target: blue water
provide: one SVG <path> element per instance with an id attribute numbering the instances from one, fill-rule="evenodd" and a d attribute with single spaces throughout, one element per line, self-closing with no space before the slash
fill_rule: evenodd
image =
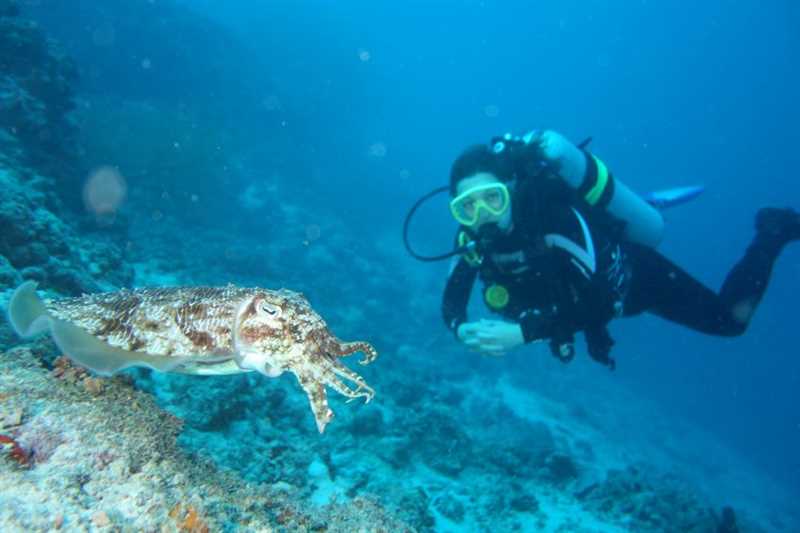
<path id="1" fill-rule="evenodd" d="M 592 135 L 594 151 L 609 161 L 618 176 L 640 190 L 703 182 L 709 189 L 704 198 L 668 213 L 668 229 L 662 251 L 715 289 L 751 238 L 752 216 L 761 205 L 798 205 L 800 193 L 795 174 L 800 165 L 795 128 L 800 120 L 797 71 L 800 13 L 793 2 L 707 2 L 692 6 L 679 2 L 573 2 L 436 2 L 331 4 L 327 2 L 279 3 L 270 7 L 232 4 L 222 11 L 211 1 L 204 12 L 239 31 L 250 45 L 265 52 L 275 79 L 307 102 L 320 165 L 343 170 L 325 186 L 374 234 L 396 233 L 405 209 L 420 194 L 446 181 L 450 164 L 462 147 L 502 132 L 549 126 L 577 140 Z M 796 393 L 800 376 L 793 304 L 799 288 L 800 250 L 788 248 L 778 265 L 769 291 L 746 337 L 734 340 L 709 339 L 656 320 L 634 319 L 613 328 L 621 351 L 645 351 L 647 355 L 629 363 L 622 357 L 620 378 L 724 436 L 794 486 L 800 486 L 800 461 L 794 452 L 800 444 L 800 415 Z M 386 144 L 386 156 L 376 161 L 367 154 L 372 142 Z M 449 242 L 449 234 L 430 228 L 440 248 Z M 369 52 L 369 62 L 359 61 L 359 49 Z M 486 116 L 488 106 L 496 106 L 497 116 Z M 452 231 L 446 215 L 438 222 Z"/>
<path id="2" fill-rule="evenodd" d="M 341 2 L 314 1 L 244 2 L 210 1 L 124 3 L 40 1 L 22 2 L 24 10 L 62 43 L 81 68 L 79 92 L 86 101 L 101 98 L 183 109 L 214 135 L 220 151 L 230 155 L 214 176 L 190 176 L 177 172 L 159 183 L 176 201 L 149 204 L 141 217 L 155 209 L 216 231 L 226 239 L 269 240 L 274 224 L 286 223 L 280 207 L 283 198 L 307 212 L 336 213 L 355 244 L 353 249 L 333 250 L 340 265 L 385 254 L 379 272 L 397 275 L 393 292 L 374 293 L 369 279 L 349 280 L 347 299 L 374 298 L 380 307 L 392 307 L 397 299 L 443 290 L 447 264 L 417 264 L 404 256 L 399 231 L 407 208 L 422 194 L 446 182 L 451 162 L 464 147 L 507 131 L 550 127 L 577 141 L 592 135 L 592 147 L 622 180 L 638 191 L 703 183 L 708 191 L 694 202 L 669 211 L 662 252 L 716 290 L 751 238 L 754 211 L 765 205 L 800 206 L 798 137 L 800 78 L 800 8 L 794 1 L 713 1 L 698 3 L 642 1 L 481 2 L 477 1 Z M 788 246 L 776 266 L 769 289 L 747 334 L 737 339 L 709 338 L 648 316 L 612 324 L 618 368 L 611 380 L 667 413 L 701 426 L 791 490 L 800 490 L 800 419 L 796 297 L 800 294 L 800 245 Z M 441 201 L 418 218 L 417 246 L 433 253 L 448 248 L 454 227 Z M 283 279 L 332 306 L 339 289 L 309 262 L 301 270 L 276 267 Z M 438 296 L 427 299 L 431 320 L 411 323 L 402 333 L 420 344 L 448 335 L 438 317 Z M 235 201 L 249 185 L 279 181 L 278 192 L 267 193 L 260 211 L 242 210 Z M 533 368 L 516 361 L 473 361 L 466 371 L 516 373 L 518 382 Z M 343 327 L 360 335 L 402 330 L 395 324 L 374 323 L 367 317 Z M 578 365 L 575 370 L 586 383 L 609 379 L 601 366 Z M 270 276 L 270 264 L 239 267 L 234 276 Z M 299 234 L 320 225 L 325 239 L 325 221 L 309 216 L 297 222 Z M 197 194 L 207 208 L 195 208 L 189 194 Z M 543 351 L 529 351 L 528 357 L 550 357 Z M 225 279 L 202 279 L 197 282 L 226 283 Z"/>

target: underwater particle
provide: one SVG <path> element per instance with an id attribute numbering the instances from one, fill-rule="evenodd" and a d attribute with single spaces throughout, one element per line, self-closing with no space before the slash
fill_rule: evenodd
<path id="1" fill-rule="evenodd" d="M 92 34 L 92 41 L 96 46 L 107 47 L 113 45 L 116 39 L 116 32 L 113 26 L 110 22 L 106 21 L 95 28 Z"/>
<path id="2" fill-rule="evenodd" d="M 163 217 L 163 213 L 159 210 L 154 210 L 151 216 L 153 221 L 159 221 L 164 218 Z"/>
<path id="3" fill-rule="evenodd" d="M 487 117 L 492 118 L 496 118 L 499 114 L 500 111 L 498 106 L 496 105 L 491 104 L 484 107 L 484 113 Z"/>
<path id="4" fill-rule="evenodd" d="M 152 64 L 151 60 L 148 58 L 146 58 L 141 61 L 141 67 L 146 70 L 151 68 Z"/>
<path id="5" fill-rule="evenodd" d="M 310 224 L 305 227 L 305 233 L 307 242 L 312 242 L 320 238 L 321 233 L 321 229 L 318 225 L 314 224 Z"/>
<path id="6" fill-rule="evenodd" d="M 410 170 L 406 169 L 401 169 L 399 173 L 399 175 L 400 179 L 404 180 L 408 180 L 409 179 L 411 174 Z"/>
<path id="7" fill-rule="evenodd" d="M 268 111 L 277 111 L 281 110 L 282 106 L 280 100 L 276 94 L 270 94 L 265 96 L 262 102 L 263 107 Z"/>
<path id="8" fill-rule="evenodd" d="M 191 194 L 190 197 L 191 202 L 196 203 L 199 201 L 199 196 L 196 194 Z"/>
<path id="9" fill-rule="evenodd" d="M 359 49 L 358 52 L 358 56 L 359 60 L 363 62 L 367 62 L 371 60 L 371 56 L 370 52 L 364 49 Z"/>
<path id="10" fill-rule="evenodd" d="M 387 152 L 387 148 L 385 144 L 381 142 L 376 142 L 370 145 L 369 151 L 369 155 L 373 157 L 380 158 L 386 156 Z"/>
<path id="11" fill-rule="evenodd" d="M 104 166 L 92 171 L 84 186 L 83 195 L 85 205 L 88 210 L 99 216 L 113 215 L 125 199 L 127 192 L 127 186 L 124 178 L 116 167 Z"/>

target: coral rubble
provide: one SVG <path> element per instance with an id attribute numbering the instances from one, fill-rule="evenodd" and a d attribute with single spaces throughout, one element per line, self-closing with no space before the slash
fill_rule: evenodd
<path id="1" fill-rule="evenodd" d="M 14 439 L 28 457 L 25 466 L 12 453 L 0 453 L 0 531 L 109 528 L 126 530 L 209 531 L 240 528 L 244 530 L 356 530 L 360 528 L 400 531 L 409 529 L 371 500 L 360 498 L 315 509 L 303 505 L 297 488 L 281 480 L 268 484 L 248 484 L 197 456 L 188 455 L 175 443 L 182 425 L 180 420 L 158 408 L 150 395 L 136 390 L 124 376 L 104 381 L 100 389 L 85 372 L 60 371 L 50 372 L 41 366 L 29 348 L 17 348 L 1 354 L 0 361 L 0 433 Z"/>

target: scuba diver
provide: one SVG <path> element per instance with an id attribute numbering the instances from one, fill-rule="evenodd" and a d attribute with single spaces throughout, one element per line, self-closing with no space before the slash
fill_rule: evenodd
<path id="1" fill-rule="evenodd" d="M 744 333 L 767 286 L 773 266 L 785 244 L 800 239 L 800 214 L 791 208 L 762 208 L 755 217 L 756 234 L 741 260 L 731 270 L 717 294 L 656 251 L 665 225 L 658 209 L 678 204 L 701 193 L 701 187 L 666 190 L 641 198 L 613 176 L 603 161 L 585 149 L 589 140 L 576 146 L 558 133 L 547 129 L 518 137 L 508 134 L 488 144 L 469 147 L 452 164 L 449 187 L 440 187 L 419 200 L 410 211 L 403 230 L 406 247 L 415 258 L 428 261 L 456 257 L 443 294 L 442 312 L 445 323 L 468 348 L 497 356 L 525 343 L 547 341 L 555 357 L 567 363 L 575 356 L 574 335 L 582 331 L 591 358 L 613 369 L 616 363 L 610 355 L 613 342 L 607 327 L 611 319 L 649 312 L 708 335 L 735 336 Z M 435 194 L 449 191 L 451 214 L 459 224 L 454 251 L 430 258 L 413 252 L 408 241 L 408 223 L 419 205 Z M 466 309 L 476 277 L 482 278 L 484 304 L 506 320 L 467 321 Z"/>

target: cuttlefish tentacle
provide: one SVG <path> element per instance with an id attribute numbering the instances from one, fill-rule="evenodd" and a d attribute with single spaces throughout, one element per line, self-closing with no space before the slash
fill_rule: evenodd
<path id="1" fill-rule="evenodd" d="M 353 354 L 360 351 L 364 353 L 364 358 L 358 363 L 362 365 L 366 365 L 372 362 L 377 358 L 378 352 L 370 343 L 362 341 L 346 342 L 337 341 L 337 342 L 332 343 L 328 350 L 338 357 L 342 357 Z"/>
<path id="2" fill-rule="evenodd" d="M 365 403 L 368 403 L 374 396 L 374 390 L 368 386 L 366 382 L 363 378 L 340 363 L 334 360 L 331 364 L 328 385 L 341 394 L 348 397 L 348 402 L 361 397 L 365 398 Z M 357 386 L 353 389 L 345 383 L 337 378 L 337 376 L 348 380 Z"/>
<path id="3" fill-rule="evenodd" d="M 316 357 L 304 358 L 305 364 L 289 364 L 288 369 L 296 375 L 301 386 L 306 393 L 319 430 L 321 433 L 334 416 L 328 404 L 325 386 L 329 387 L 347 398 L 347 403 L 359 398 L 364 398 L 367 404 L 374 396 L 374 391 L 363 378 L 340 363 L 335 355 L 324 353 Z M 310 360 L 315 360 L 314 366 L 306 363 Z M 366 343 L 352 343 L 370 346 Z"/>
<path id="4" fill-rule="evenodd" d="M 312 412 L 314 416 L 318 431 L 322 434 L 326 426 L 332 419 L 334 415 L 328 404 L 326 391 L 324 385 L 317 380 L 303 375 L 298 374 L 297 377 L 301 387 L 307 395 Z"/>

